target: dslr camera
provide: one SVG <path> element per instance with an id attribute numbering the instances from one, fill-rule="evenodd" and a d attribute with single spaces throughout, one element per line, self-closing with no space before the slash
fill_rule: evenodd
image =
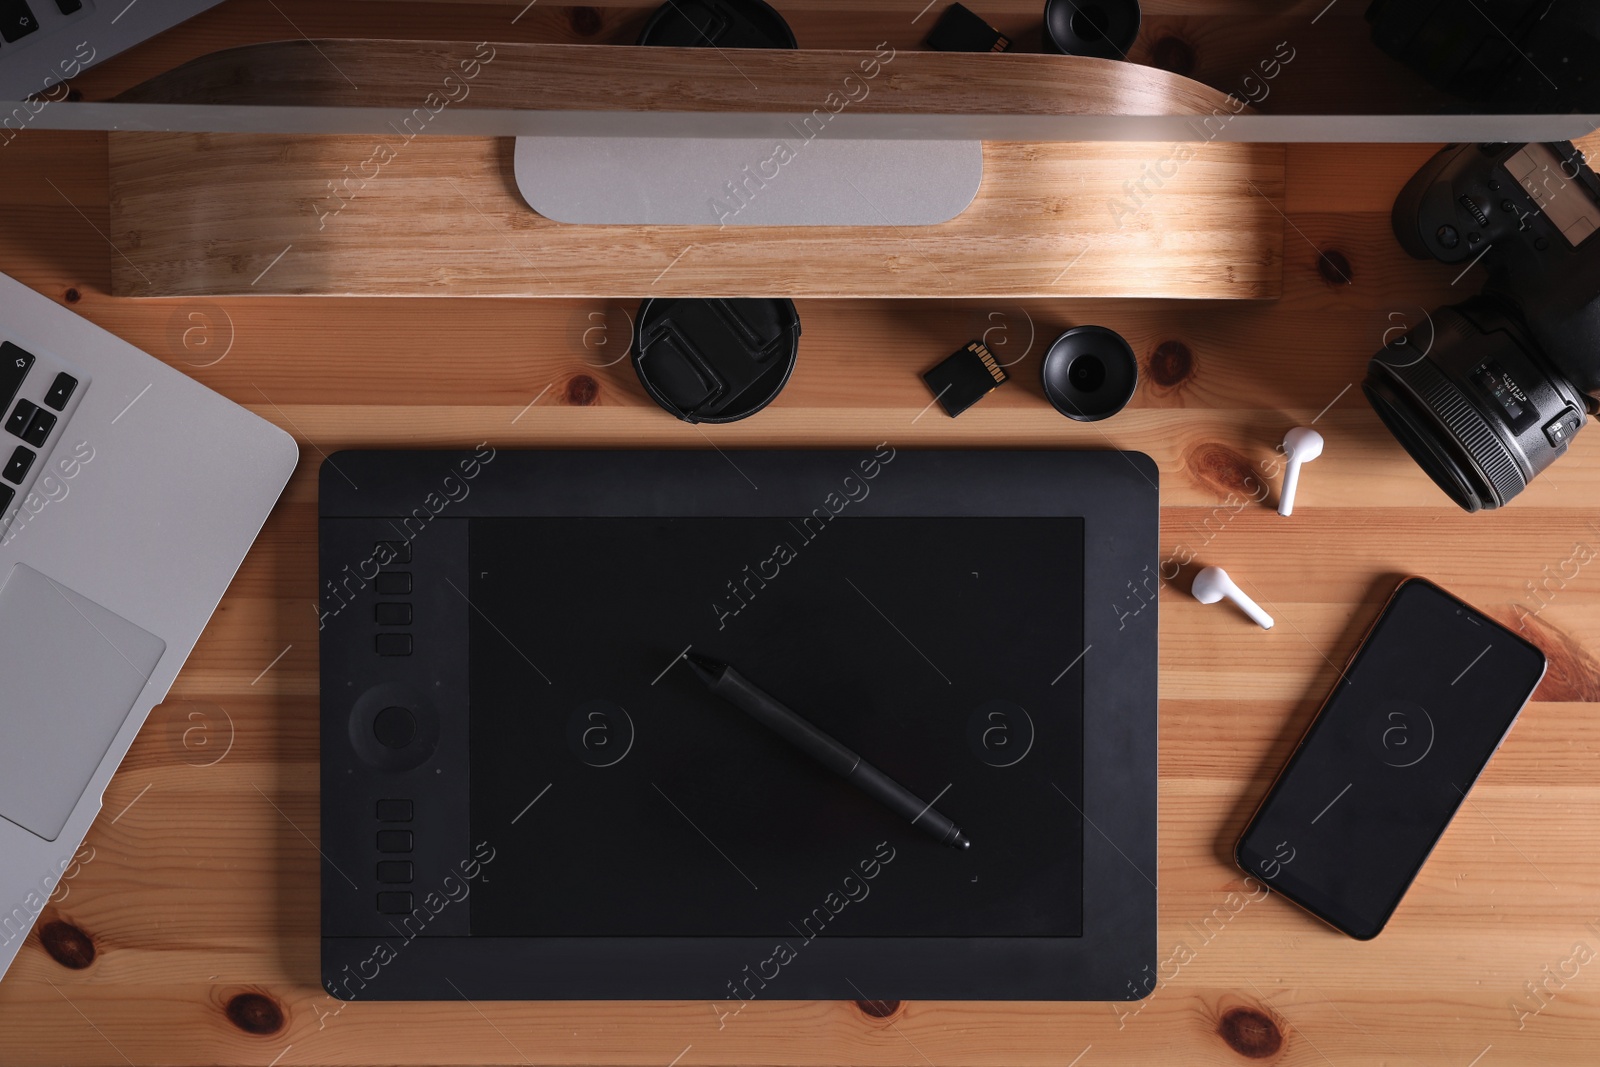
<path id="1" fill-rule="evenodd" d="M 1489 280 L 1478 296 L 1433 311 L 1426 320 L 1390 342 L 1370 361 L 1362 389 L 1382 421 L 1434 482 L 1467 512 L 1501 508 L 1565 452 L 1588 415 L 1600 411 L 1600 183 L 1571 142 L 1449 145 L 1408 181 L 1395 202 L 1391 221 L 1399 242 L 1411 256 L 1451 265 L 1462 273 L 1481 260 Z"/>

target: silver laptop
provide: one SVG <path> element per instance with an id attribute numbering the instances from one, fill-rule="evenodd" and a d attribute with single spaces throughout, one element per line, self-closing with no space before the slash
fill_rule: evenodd
<path id="1" fill-rule="evenodd" d="M 51 86 L 76 76 L 79 72 L 216 5 L 221 0 L 0 0 L 0 100 L 15 101 L 46 92 Z"/>
<path id="2" fill-rule="evenodd" d="M 0 273 L 0 975 L 9 966 L 101 808 L 102 794 L 151 708 L 163 699 L 297 464 L 298 450 L 290 435 L 18 282 Z"/>

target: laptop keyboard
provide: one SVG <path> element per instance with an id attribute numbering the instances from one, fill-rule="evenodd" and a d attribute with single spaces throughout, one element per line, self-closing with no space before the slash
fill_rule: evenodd
<path id="1" fill-rule="evenodd" d="M 0 0 L 0 39 L 9 44 L 20 43 L 43 27 L 53 26 L 65 17 L 75 16 L 86 8 L 85 0 Z"/>
<path id="2" fill-rule="evenodd" d="M 4 413 L 0 443 L 0 521 L 2 525 L 19 493 L 23 492 L 40 454 L 50 442 L 70 402 L 79 391 L 80 379 L 70 373 L 48 367 L 37 368 L 39 361 L 34 354 L 11 342 L 2 342 L 0 346 L 0 413 Z M 45 380 L 50 384 L 40 390 Z"/>

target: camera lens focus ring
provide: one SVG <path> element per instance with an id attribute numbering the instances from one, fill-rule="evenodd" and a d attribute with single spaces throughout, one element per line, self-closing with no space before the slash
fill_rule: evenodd
<path id="1" fill-rule="evenodd" d="M 1403 365 L 1382 361 L 1387 370 L 1417 398 L 1423 409 L 1432 412 L 1464 451 L 1469 462 L 1492 489 L 1495 497 L 1489 506 L 1500 507 L 1527 486 L 1528 479 L 1517 463 L 1511 451 L 1490 428 L 1482 414 L 1470 404 L 1459 388 L 1426 358 Z"/>

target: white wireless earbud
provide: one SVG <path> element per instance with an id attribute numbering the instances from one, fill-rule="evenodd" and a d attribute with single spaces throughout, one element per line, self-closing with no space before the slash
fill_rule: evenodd
<path id="1" fill-rule="evenodd" d="M 1283 444 L 1288 462 L 1285 473 L 1278 511 L 1281 516 L 1291 516 L 1301 465 L 1319 457 L 1323 451 L 1324 439 L 1318 432 L 1308 427 L 1295 427 L 1286 434 Z"/>
<path id="2" fill-rule="evenodd" d="M 1225 571 L 1217 567 L 1207 567 L 1196 573 L 1190 593 L 1202 604 L 1214 604 L 1225 598 L 1233 602 L 1264 629 L 1271 629 L 1274 624 L 1273 618 L 1238 588 Z"/>

